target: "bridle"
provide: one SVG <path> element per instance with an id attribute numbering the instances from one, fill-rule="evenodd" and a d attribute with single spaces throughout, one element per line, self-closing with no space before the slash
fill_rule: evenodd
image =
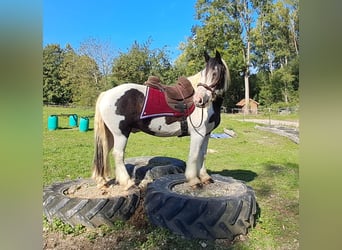
<path id="1" fill-rule="evenodd" d="M 203 87 L 212 93 L 211 97 L 212 95 L 211 99 L 214 100 L 216 95 L 215 91 L 217 84 L 218 83 L 214 84 L 210 85 L 210 86 L 204 83 L 198 83 L 197 86 L 198 88 L 199 86 Z"/>
<path id="2" fill-rule="evenodd" d="M 212 98 L 211 96 L 211 101 L 215 100 L 216 96 L 216 89 L 220 82 L 225 80 L 223 79 L 221 79 L 221 75 L 223 74 L 219 74 L 222 72 L 219 72 L 218 75 L 220 75 L 220 78 L 216 81 L 213 83 L 209 85 L 204 83 L 201 83 L 201 82 L 197 84 L 197 87 L 201 87 L 200 86 L 205 88 L 206 90 L 210 91 L 212 95 L 211 94 Z"/>
<path id="3" fill-rule="evenodd" d="M 201 83 L 201 82 L 197 84 L 197 87 L 203 87 L 207 90 L 211 92 L 211 100 L 208 102 L 211 102 L 215 100 L 216 98 L 216 89 L 218 85 L 221 81 L 221 79 L 218 79 L 216 82 L 210 85 L 203 83 Z M 202 137 L 204 137 L 210 134 L 212 132 L 209 132 L 204 135 L 203 135 L 196 129 L 200 128 L 203 122 L 203 108 L 201 108 L 202 113 L 201 116 L 201 120 L 199 124 L 200 125 L 195 126 L 192 121 L 191 116 L 189 116 L 189 119 L 192 126 L 196 132 L 198 134 Z"/>

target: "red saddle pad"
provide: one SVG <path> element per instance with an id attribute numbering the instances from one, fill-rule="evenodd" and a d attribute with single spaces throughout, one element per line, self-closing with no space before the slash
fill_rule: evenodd
<path id="1" fill-rule="evenodd" d="M 147 87 L 145 100 L 144 103 L 140 117 L 141 119 L 162 116 L 176 116 L 174 117 L 188 116 L 194 111 L 195 107 L 194 103 L 183 113 L 173 109 L 167 104 L 165 97 L 164 92 L 158 89 Z"/>

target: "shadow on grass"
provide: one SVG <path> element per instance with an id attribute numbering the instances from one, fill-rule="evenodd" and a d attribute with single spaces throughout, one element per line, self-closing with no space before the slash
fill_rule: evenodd
<path id="1" fill-rule="evenodd" d="M 235 169 L 236 170 L 231 170 L 213 171 L 208 171 L 209 174 L 219 174 L 225 176 L 229 176 L 235 179 L 240 180 L 245 182 L 249 182 L 254 180 L 258 175 L 254 172 L 249 170 Z"/>
<path id="2" fill-rule="evenodd" d="M 58 130 L 79 130 L 79 128 L 77 127 L 58 127 Z M 90 128 L 86 131 L 92 131 L 95 129 L 92 128 Z"/>

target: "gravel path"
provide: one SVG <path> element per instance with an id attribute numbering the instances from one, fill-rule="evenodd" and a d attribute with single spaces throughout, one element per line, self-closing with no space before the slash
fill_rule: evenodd
<path id="1" fill-rule="evenodd" d="M 238 119 L 239 121 L 252 122 L 260 124 L 262 124 L 274 126 L 286 126 L 299 128 L 299 122 L 297 121 L 289 121 L 279 120 L 257 119 Z"/>
<path id="2" fill-rule="evenodd" d="M 270 132 L 275 133 L 279 135 L 284 136 L 290 139 L 294 142 L 298 144 L 299 144 L 299 122 L 297 121 L 293 121 L 273 120 L 251 119 L 239 119 L 239 121 L 250 122 L 256 123 L 259 124 L 263 124 L 263 126 L 256 125 L 255 129 L 256 128 L 261 130 Z"/>

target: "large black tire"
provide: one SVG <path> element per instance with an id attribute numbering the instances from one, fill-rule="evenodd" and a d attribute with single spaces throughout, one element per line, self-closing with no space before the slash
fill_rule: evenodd
<path id="1" fill-rule="evenodd" d="M 140 198 L 140 191 L 137 189 L 133 191 L 127 196 L 121 196 L 117 197 L 92 199 L 78 198 L 71 198 L 64 194 L 70 188 L 84 184 L 93 182 L 89 179 L 81 179 L 63 182 L 53 184 L 43 189 L 43 211 L 48 220 L 51 221 L 55 218 L 59 218 L 66 223 L 73 226 L 78 225 L 83 225 L 92 228 L 105 224 L 111 227 L 116 220 L 127 220 L 133 215 L 139 204 Z M 185 169 L 185 162 L 176 158 L 156 156 L 141 157 L 129 158 L 125 160 L 126 167 L 131 177 L 135 179 L 136 183 L 147 183 L 151 182 L 155 179 L 168 174 L 183 173 Z"/>
<path id="2" fill-rule="evenodd" d="M 129 192 L 129 196 L 122 196 L 107 198 L 101 198 L 89 199 L 74 197 L 72 198 L 64 194 L 68 189 L 81 184 L 92 182 L 88 179 L 81 179 L 77 180 L 74 180 L 63 182 L 53 184 L 43 189 L 43 211 L 49 221 L 51 221 L 55 218 L 59 218 L 64 222 L 72 226 L 79 225 L 83 225 L 87 227 L 94 228 L 105 224 L 111 227 L 116 220 L 128 220 L 135 211 L 139 203 L 140 197 L 140 191 L 137 189 Z"/>
<path id="3" fill-rule="evenodd" d="M 136 179 L 137 182 L 141 181 L 145 179 L 155 179 L 165 175 L 179 173 L 184 173 L 186 165 L 186 163 L 179 159 L 170 157 L 158 156 L 144 156 L 142 157 L 136 157 L 125 159 L 126 168 L 130 175 L 131 176 Z"/>
<path id="4" fill-rule="evenodd" d="M 249 228 L 253 227 L 257 210 L 256 198 L 253 189 L 242 182 L 229 177 L 217 175 L 212 175 L 213 180 L 232 184 L 240 183 L 239 188 L 236 189 L 232 195 L 217 197 L 199 197 L 180 194 L 172 191 L 173 186 L 186 182 L 184 174 L 174 174 L 159 178 L 148 185 L 145 198 L 145 210 L 149 219 L 152 224 L 166 228 L 176 234 L 182 235 L 188 238 L 193 238 L 213 240 L 218 239 L 226 239 L 233 240 L 236 235 L 246 235 Z"/>
<path id="5" fill-rule="evenodd" d="M 126 168 L 131 177 L 135 179 L 136 184 L 138 185 L 141 190 L 145 190 L 148 184 L 158 178 L 167 175 L 172 174 L 185 173 L 186 163 L 179 159 L 170 157 L 156 156 L 145 156 L 141 157 L 130 158 L 126 159 L 125 162 Z"/>

